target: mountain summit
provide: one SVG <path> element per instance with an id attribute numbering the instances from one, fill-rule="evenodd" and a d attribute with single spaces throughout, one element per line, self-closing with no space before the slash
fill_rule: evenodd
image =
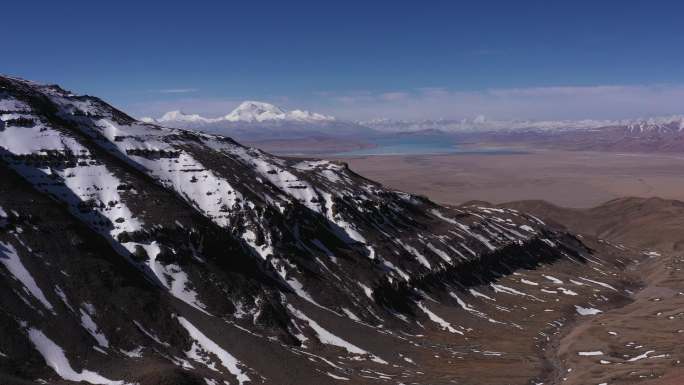
<path id="1" fill-rule="evenodd" d="M 224 117 L 225 120 L 236 122 L 253 122 L 276 121 L 282 120 L 287 121 L 315 122 L 326 121 L 332 121 L 336 119 L 333 117 L 301 110 L 297 110 L 287 111 L 281 108 L 268 103 L 252 101 L 245 101 L 229 114 Z"/>
<path id="2" fill-rule="evenodd" d="M 243 102 L 229 114 L 224 117 L 225 120 L 232 121 L 245 121 L 250 122 L 281 119 L 285 116 L 286 112 L 282 109 L 271 104 L 262 102 L 252 101 Z"/>

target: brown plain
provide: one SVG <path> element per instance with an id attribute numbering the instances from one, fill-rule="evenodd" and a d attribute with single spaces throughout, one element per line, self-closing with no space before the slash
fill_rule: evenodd
<path id="1" fill-rule="evenodd" d="M 565 207 L 592 207 L 612 199 L 628 196 L 639 197 L 658 197 L 669 199 L 684 200 L 684 154 L 646 154 L 539 150 L 530 152 L 513 154 L 464 154 L 343 157 L 337 159 L 349 164 L 350 168 L 361 175 L 380 182 L 389 187 L 426 196 L 437 202 L 449 204 L 458 204 L 472 200 L 480 200 L 496 203 L 520 200 L 544 200 Z"/>

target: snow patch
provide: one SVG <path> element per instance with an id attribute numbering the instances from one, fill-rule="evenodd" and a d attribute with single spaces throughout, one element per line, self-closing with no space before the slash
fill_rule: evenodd
<path id="1" fill-rule="evenodd" d="M 438 324 L 443 330 L 447 330 L 451 333 L 463 335 L 464 333 L 460 331 L 453 328 L 451 324 L 428 309 L 422 302 L 416 302 L 417 306 L 427 315 L 430 320 Z"/>
<path id="2" fill-rule="evenodd" d="M 182 317 L 177 317 L 178 323 L 186 329 L 186 330 L 194 340 L 190 353 L 199 347 L 217 356 L 224 367 L 237 378 L 239 383 L 242 384 L 251 380 L 240 367 L 241 363 L 233 356 L 222 348 L 212 340 L 206 336 L 198 329 L 186 319 Z"/>
<path id="3" fill-rule="evenodd" d="M 580 356 L 598 356 L 603 355 L 605 354 L 601 351 L 584 351 L 576 353 Z"/>
<path id="4" fill-rule="evenodd" d="M 43 292 L 38 286 L 36 282 L 30 273 L 22 263 L 15 249 L 11 244 L 0 242 L 0 261 L 17 280 L 22 283 L 25 288 L 31 295 L 45 306 L 49 310 L 54 313 L 52 304 L 48 301 Z"/>
<path id="5" fill-rule="evenodd" d="M 352 354 L 363 355 L 370 355 L 373 361 L 384 364 L 387 364 L 387 362 L 376 356 L 333 334 L 318 324 L 318 323 L 307 316 L 302 312 L 288 304 L 287 307 L 290 312 L 297 318 L 307 323 L 316 334 L 321 343 L 336 346 L 344 349 Z"/>
<path id="6" fill-rule="evenodd" d="M 47 365 L 53 369 L 61 378 L 65 380 L 79 382 L 84 381 L 93 384 L 118 385 L 123 385 L 124 381 L 114 381 L 104 377 L 95 372 L 84 370 L 80 372 L 76 372 L 71 366 L 65 354 L 63 349 L 51 340 L 41 331 L 31 327 L 28 331 L 29 338 L 36 349 L 43 357 Z"/>
<path id="7" fill-rule="evenodd" d="M 327 375 L 332 378 L 338 380 L 349 381 L 349 378 L 344 377 L 335 375 L 329 372 L 326 372 L 326 376 Z"/>
<path id="8" fill-rule="evenodd" d="M 88 313 L 82 309 L 80 310 L 81 316 L 81 324 L 84 329 L 96 340 L 101 347 L 105 348 L 109 348 L 109 344 L 108 340 L 105 335 L 101 332 L 96 324 Z"/>
<path id="9" fill-rule="evenodd" d="M 577 313 L 583 316 L 594 315 L 601 313 L 602 313 L 602 311 L 598 309 L 592 308 L 586 308 L 581 306 L 575 305 L 575 306 Z"/>

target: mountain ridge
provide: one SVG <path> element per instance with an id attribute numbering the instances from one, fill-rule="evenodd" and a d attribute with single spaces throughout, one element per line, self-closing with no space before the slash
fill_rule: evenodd
<path id="1" fill-rule="evenodd" d="M 428 199 L 390 190 L 351 171 L 343 163 L 320 160 L 279 158 L 244 146 L 227 137 L 139 122 L 95 97 L 75 95 L 56 86 L 47 86 L 14 78 L 0 77 L 0 173 L 12 183 L 0 185 L 0 309 L 0 325 L 11 333 L 0 335 L 0 375 L 17 382 L 38 379 L 58 385 L 81 381 L 110 384 L 211 383 L 316 383 L 339 381 L 362 384 L 386 382 L 387 377 L 426 384 L 447 383 L 439 378 L 471 377 L 468 367 L 452 374 L 448 365 L 429 370 L 437 355 L 444 364 L 458 353 L 467 362 L 506 366 L 512 361 L 500 357 L 527 355 L 535 362 L 518 374 L 520 383 L 544 376 L 546 361 L 538 349 L 537 331 L 547 328 L 553 317 L 543 309 L 553 305 L 565 318 L 582 316 L 575 309 L 607 308 L 627 295 L 598 285 L 575 285 L 570 289 L 529 292 L 517 274 L 537 280 L 547 274 L 601 278 L 597 272 L 580 270 L 584 265 L 600 260 L 606 270 L 618 273 L 625 262 L 610 256 L 623 251 L 608 245 L 591 244 L 519 211 L 479 205 L 453 208 L 439 206 Z M 509 346 L 487 336 L 521 330 L 511 338 L 521 343 Z M 623 289 L 634 284 L 620 274 L 611 284 Z M 494 381 L 498 373 L 481 374 L 483 381 Z M 487 345 L 494 355 L 484 354 L 480 345 Z"/>

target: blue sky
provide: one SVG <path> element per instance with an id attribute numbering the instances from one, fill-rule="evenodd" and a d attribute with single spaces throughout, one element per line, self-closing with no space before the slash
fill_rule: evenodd
<path id="1" fill-rule="evenodd" d="M 684 30 L 683 25 L 684 1 L 350 1 L 214 1 L 137 1 L 88 1 L 15 1 L 3 4 L 1 73 L 60 84 L 76 92 L 98 95 L 137 116 L 154 115 L 177 108 L 209 115 L 224 114 L 242 99 L 266 100 L 289 107 L 306 108 L 353 119 L 364 119 L 383 116 L 402 118 L 470 117 L 481 114 L 495 118 L 616 118 L 684 112 Z"/>

